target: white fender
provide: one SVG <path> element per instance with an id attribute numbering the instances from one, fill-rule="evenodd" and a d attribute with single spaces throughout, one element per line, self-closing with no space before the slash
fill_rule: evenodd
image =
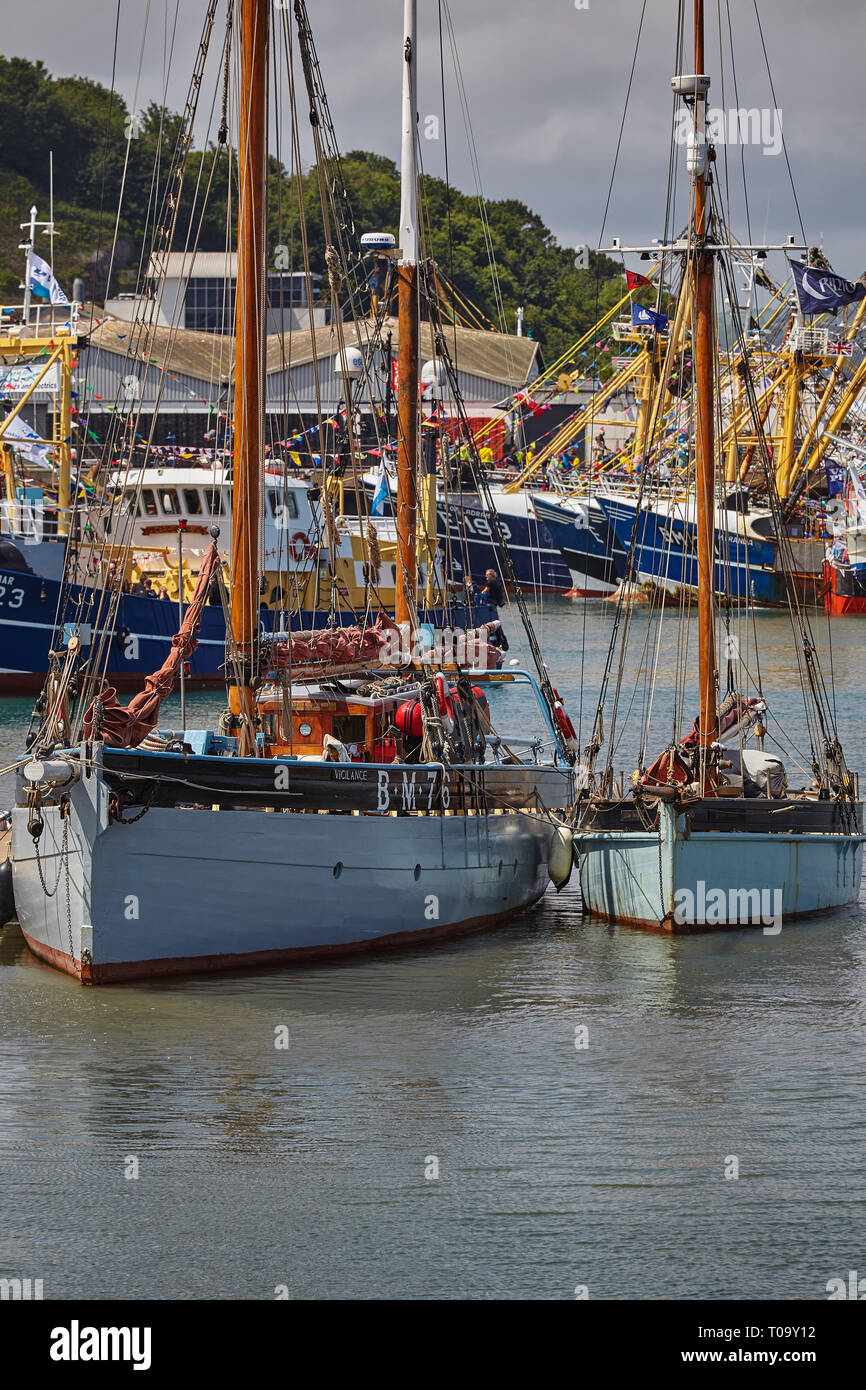
<path id="1" fill-rule="evenodd" d="M 569 881 L 573 866 L 573 835 L 571 830 L 563 825 L 558 825 L 554 830 L 551 838 L 548 855 L 548 874 L 558 893 Z"/>

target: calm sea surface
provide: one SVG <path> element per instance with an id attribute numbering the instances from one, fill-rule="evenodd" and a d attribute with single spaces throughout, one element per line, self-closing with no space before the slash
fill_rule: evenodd
<path id="1" fill-rule="evenodd" d="M 583 920 L 576 884 L 501 931 L 455 944 L 319 969 L 247 973 L 85 990 L 30 956 L 16 927 L 0 932 L 0 1276 L 43 1278 L 45 1298 L 270 1299 L 282 1285 L 292 1297 L 571 1298 L 579 1284 L 601 1299 L 826 1297 L 827 1280 L 866 1267 L 866 913 L 862 907 L 766 936 L 753 930 L 669 940 Z M 588 734 L 612 616 L 601 605 L 554 601 L 539 618 L 545 656 L 577 722 L 583 678 L 583 740 Z M 787 618 L 764 614 L 749 639 L 776 717 L 771 726 L 803 756 L 805 737 Z M 838 717 L 849 762 L 865 773 L 866 623 L 843 619 L 832 626 Z M 655 651 L 643 613 L 634 617 L 635 662 L 624 685 L 633 723 L 643 713 Z M 0 701 L 0 753 L 5 764 L 18 754 L 31 701 Z M 654 698 L 660 748 L 675 691 L 665 656 L 676 633 L 663 634 Z M 627 726 L 619 760 L 629 775 L 639 734 Z M 199 722 L 222 706 L 215 694 L 190 700 Z M 827 623 L 820 619 L 815 633 L 827 672 Z M 588 1027 L 588 1048 L 576 1050 L 575 1029 Z M 281 1028 L 288 1029 L 288 1049 L 274 1047 Z"/>

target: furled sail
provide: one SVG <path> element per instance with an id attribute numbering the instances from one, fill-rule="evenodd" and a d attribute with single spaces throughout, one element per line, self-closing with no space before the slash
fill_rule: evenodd
<path id="1" fill-rule="evenodd" d="M 273 669 L 280 670 L 291 667 L 296 675 L 312 672 L 338 671 L 358 666 L 373 666 L 386 661 L 398 661 L 402 650 L 400 629 L 387 614 L 381 612 L 375 623 L 367 627 L 354 626 L 292 633 L 287 639 L 276 641 L 272 646 L 268 663 Z"/>
<path id="2" fill-rule="evenodd" d="M 296 679 L 387 665 L 401 666 L 412 664 L 414 654 L 406 642 L 402 630 L 387 614 L 381 613 L 374 624 L 367 627 L 354 626 L 293 633 L 288 638 L 275 641 L 266 664 L 275 671 L 291 667 Z M 496 621 L 479 628 L 453 632 L 446 643 L 444 632 L 438 634 L 439 658 L 447 664 L 495 669 L 501 662 L 501 649 L 490 642 L 491 633 L 502 626 Z"/>

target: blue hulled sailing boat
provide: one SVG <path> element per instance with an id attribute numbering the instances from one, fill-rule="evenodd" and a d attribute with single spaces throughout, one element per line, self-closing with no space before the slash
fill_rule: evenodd
<path id="1" fill-rule="evenodd" d="M 691 306 L 695 487 L 690 505 L 690 580 L 697 588 L 697 635 L 689 646 L 693 609 L 660 601 L 649 620 L 674 624 L 668 643 L 659 629 L 644 629 L 645 709 L 661 696 L 660 666 L 666 659 L 674 666 L 669 743 L 653 758 L 647 754 L 648 712 L 630 786 L 614 775 L 613 760 L 624 716 L 620 705 L 636 698 L 625 686 L 624 644 L 631 629 L 631 614 L 618 612 L 592 736 L 584 753 L 575 845 L 586 911 L 609 919 L 668 932 L 751 924 L 776 933 L 786 919 L 834 908 L 856 899 L 861 882 L 863 833 L 857 776 L 847 768 L 806 614 L 792 585 L 787 592 L 803 694 L 810 761 L 799 771 L 806 785 L 789 788 L 787 765 L 765 743 L 786 733 L 773 719 L 776 704 L 760 680 L 760 637 L 751 621 L 751 596 L 736 555 L 733 568 L 717 533 L 720 464 L 716 436 L 715 288 L 717 275 L 725 277 L 732 249 L 713 192 L 713 150 L 708 142 L 703 0 L 695 0 L 694 73 L 675 76 L 671 84 L 690 116 L 687 158 L 691 219 L 686 237 L 632 250 L 680 268 Z M 640 496 L 619 535 L 629 547 L 629 576 L 635 576 L 637 549 L 643 545 Z M 765 446 L 768 496 L 781 552 L 786 546 L 779 499 Z M 697 718 L 686 708 L 697 645 Z M 608 716 L 606 766 L 596 766 L 605 738 L 603 711 L 612 685 L 614 698 Z M 751 381 L 746 371 L 755 434 L 762 434 Z"/>

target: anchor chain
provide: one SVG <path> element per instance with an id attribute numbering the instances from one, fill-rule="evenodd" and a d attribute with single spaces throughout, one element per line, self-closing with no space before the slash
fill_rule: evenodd
<path id="1" fill-rule="evenodd" d="M 152 807 L 158 794 L 158 785 L 155 783 L 145 803 L 140 811 L 130 818 L 124 818 L 118 793 L 111 793 L 108 800 L 108 811 L 110 819 L 120 825 L 127 826 L 132 825 L 141 820 Z"/>

